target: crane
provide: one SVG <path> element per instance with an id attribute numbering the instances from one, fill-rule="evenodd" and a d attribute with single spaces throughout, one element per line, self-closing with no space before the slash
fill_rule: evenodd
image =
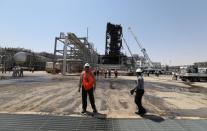
<path id="1" fill-rule="evenodd" d="M 127 47 L 132 58 L 134 61 L 134 58 L 130 49 L 124 37 L 122 36 L 124 42 Z"/>
<path id="2" fill-rule="evenodd" d="M 132 58 L 132 60 L 136 66 L 136 64 L 135 59 L 127 43 L 124 37 L 123 38 L 123 34 L 122 36 L 123 40 L 126 46 L 127 47 L 130 54 Z"/>
<path id="3" fill-rule="evenodd" d="M 134 71 L 135 73 L 135 68 L 138 67 L 134 57 L 129 47 L 127 42 L 123 36 L 122 34 L 122 38 L 126 46 L 127 47 L 130 54 L 132 58 L 132 64 L 133 62 L 132 67 L 133 68 L 131 68 L 129 73 L 131 74 L 132 72 L 132 76 Z"/>
<path id="4" fill-rule="evenodd" d="M 136 42 L 140 48 L 142 53 L 143 53 L 144 57 L 148 63 L 149 65 L 149 67 L 153 67 L 153 64 L 148 55 L 145 48 L 143 48 L 141 44 L 139 42 L 137 38 L 130 27 L 128 29 L 134 38 Z"/>

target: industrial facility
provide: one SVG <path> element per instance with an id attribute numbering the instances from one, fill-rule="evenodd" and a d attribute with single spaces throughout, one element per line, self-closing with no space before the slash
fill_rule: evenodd
<path id="1" fill-rule="evenodd" d="M 36 69 L 34 70 L 45 70 L 45 66 L 46 62 L 51 61 L 53 58 L 54 57 L 53 54 L 47 53 L 46 52 L 38 53 L 33 52 L 30 50 L 22 48 L 0 48 L 0 64 L 1 70 L 10 71 L 11 71 L 14 66 L 21 66 L 26 68 L 24 69 L 27 69 L 33 67 Z M 18 56 L 18 57 L 22 57 L 20 59 L 25 57 L 25 60 L 21 62 L 20 61 L 16 61 L 14 57 L 15 55 L 16 53 Z M 22 53 L 19 52 L 24 52 Z M 17 54 L 19 53 L 19 55 Z"/>
<path id="2" fill-rule="evenodd" d="M 207 91 L 206 81 L 207 81 L 207 62 L 197 62 L 192 65 L 163 65 L 159 62 L 153 61 L 144 46 L 138 39 L 132 28 L 128 28 L 129 34 L 134 39 L 132 40 L 136 45 L 136 52 L 132 52 L 132 46 L 123 35 L 124 30 L 121 24 L 116 24 L 108 22 L 106 25 L 106 33 L 101 35 L 105 36 L 105 54 L 100 54 L 96 49 L 96 44 L 88 40 L 88 36 L 79 36 L 71 32 L 57 32 L 58 35 L 52 39 L 54 43 L 50 43 L 54 48 L 52 53 L 44 52 L 35 52 L 31 50 L 22 48 L 0 48 L 0 115 L 6 113 L 6 115 L 23 115 L 25 120 L 27 114 L 28 119 L 39 115 L 45 119 L 54 120 L 57 125 L 64 120 L 55 117 L 66 117 L 62 119 L 67 120 L 66 125 L 70 127 L 76 125 L 71 123 L 73 118 L 77 119 L 78 123 L 89 119 L 94 122 L 87 124 L 91 127 L 91 125 L 99 120 L 102 124 L 112 120 L 113 126 L 115 126 L 113 122 L 123 120 L 148 120 L 158 122 L 177 120 L 207 119 L 206 95 Z M 87 105 L 87 92 L 92 106 L 84 110 L 84 98 Z M 85 91 L 85 86 L 88 81 L 94 82 L 90 89 Z M 62 125 L 54 128 L 58 130 L 63 129 Z M 145 109 L 145 113 L 140 113 L 141 109 Z M 123 52 L 128 50 L 129 56 Z M 132 91 L 137 93 L 134 97 Z M 142 102 L 144 106 L 141 108 L 140 104 Z M 78 124 L 75 128 L 79 129 Z M 104 127 L 100 126 L 101 131 Z M 86 92 L 86 96 L 84 96 L 84 91 Z M 138 92 L 143 90 L 142 94 Z M 142 90 L 137 88 L 143 87 Z M 137 102 L 139 98 L 141 102 Z"/>
<path id="3" fill-rule="evenodd" d="M 59 36 L 55 37 L 54 46 L 54 53 L 40 52 L 34 52 L 30 50 L 21 48 L 0 48 L 0 69 L 2 73 L 8 71 L 12 71 L 14 67 L 18 66 L 21 67 L 25 70 L 30 70 L 32 69 L 36 71 L 40 70 L 45 71 L 49 73 L 60 73 L 64 75 L 71 73 L 79 73 L 82 71 L 84 63 L 90 63 L 94 71 L 99 70 L 102 72 L 105 70 L 118 70 L 132 76 L 137 68 L 141 68 L 145 74 L 146 73 L 154 74 L 157 72 L 160 74 L 169 74 L 176 73 L 180 75 L 182 67 L 187 65 L 173 66 L 163 65 L 159 62 L 153 62 L 148 54 L 146 50 L 137 38 L 131 27 L 127 28 L 130 34 L 134 39 L 134 41 L 137 45 L 137 52 L 132 52 L 130 45 L 124 37 L 123 34 L 124 31 L 121 24 L 114 24 L 109 22 L 106 24 L 105 45 L 105 54 L 99 54 L 95 48 L 93 43 L 88 41 L 88 37 L 76 36 L 76 34 L 70 32 L 64 33 L 65 32 L 60 32 Z M 193 66 L 205 73 L 207 68 L 206 62 L 199 62 L 187 66 Z M 128 53 L 129 51 L 130 56 L 125 55 L 123 52 L 124 44 Z M 139 50 L 143 53 L 138 55 Z"/>
<path id="4" fill-rule="evenodd" d="M 53 64 L 58 63 L 60 63 L 62 66 L 62 70 L 61 68 L 62 74 L 66 74 L 67 71 L 68 73 L 75 72 L 81 72 L 83 67 L 83 64 L 87 62 L 92 64 L 91 65 L 94 67 L 96 67 L 98 62 L 98 55 L 97 51 L 95 51 L 93 44 L 89 42 L 88 41 L 86 37 L 78 37 L 73 33 L 67 33 L 66 35 L 62 32 L 61 32 L 59 37 L 56 37 L 55 39 L 54 54 Z M 60 49 L 56 48 L 60 46 L 57 45 L 61 45 L 63 47 Z"/>
<path id="5" fill-rule="evenodd" d="M 207 7 L 207 0 L 91 0 L 0 0 L 0 124 L 0 131 L 207 131 L 207 43 Z"/>

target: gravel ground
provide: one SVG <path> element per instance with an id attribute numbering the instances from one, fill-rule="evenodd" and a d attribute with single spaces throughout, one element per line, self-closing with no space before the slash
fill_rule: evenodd
<path id="1" fill-rule="evenodd" d="M 78 91 L 78 86 L 79 76 L 77 75 L 64 76 L 60 75 L 53 75 L 42 72 L 37 72 L 33 73 L 29 72 L 25 72 L 25 77 L 16 79 L 0 80 L 0 112 L 13 113 L 36 114 L 70 115 L 76 115 L 80 116 L 81 106 L 81 95 Z M 167 76 L 156 77 L 153 76 L 149 77 L 145 77 L 145 87 L 146 91 L 144 96 L 143 103 L 149 114 L 154 114 L 166 117 L 189 118 L 207 118 L 207 96 L 206 87 L 207 83 L 185 83 L 178 81 L 171 80 L 171 77 Z M 135 114 L 136 108 L 134 101 L 134 96 L 129 95 L 129 90 L 135 86 L 135 81 L 136 77 L 132 76 L 121 76 L 117 79 L 111 78 L 104 79 L 101 75 L 97 81 L 97 89 L 95 92 L 96 105 L 99 112 L 110 118 L 139 118 L 139 116 Z M 87 111 L 92 111 L 89 101 Z"/>

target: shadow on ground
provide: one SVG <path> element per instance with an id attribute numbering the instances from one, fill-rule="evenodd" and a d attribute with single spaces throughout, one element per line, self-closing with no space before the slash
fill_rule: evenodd
<path id="1" fill-rule="evenodd" d="M 156 115 L 148 114 L 144 114 L 146 115 L 141 115 L 142 118 L 151 120 L 151 121 L 155 122 L 160 123 L 165 121 L 165 119 L 160 116 Z M 136 114 L 137 114 L 137 113 L 136 112 Z M 138 113 L 138 115 L 139 115 L 139 114 Z"/>
<path id="2" fill-rule="evenodd" d="M 107 115 L 106 117 L 106 114 L 96 113 L 88 112 L 87 110 L 86 114 L 83 115 L 93 117 L 95 118 L 100 119 L 106 119 Z"/>

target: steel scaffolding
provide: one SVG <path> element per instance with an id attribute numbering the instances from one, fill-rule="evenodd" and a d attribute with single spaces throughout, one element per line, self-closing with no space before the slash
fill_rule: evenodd
<path id="1" fill-rule="evenodd" d="M 58 62 L 62 63 L 62 74 L 65 75 L 67 71 L 68 73 L 75 72 L 79 72 L 82 70 L 84 62 L 85 63 L 90 63 L 91 66 L 94 67 L 97 65 L 98 61 L 98 54 L 95 50 L 93 46 L 93 44 L 88 42 L 86 37 L 79 38 L 73 33 L 67 33 L 67 35 L 61 32 L 59 37 L 55 37 L 54 55 L 55 56 L 53 61 L 54 63 Z M 60 48 L 62 49 L 57 49 Z"/>

